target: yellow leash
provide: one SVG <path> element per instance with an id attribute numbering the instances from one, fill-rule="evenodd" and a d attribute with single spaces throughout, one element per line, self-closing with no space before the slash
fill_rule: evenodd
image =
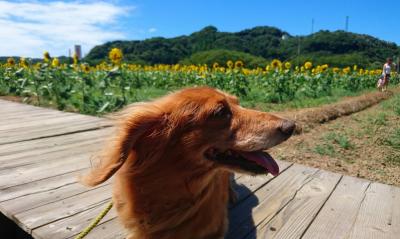
<path id="1" fill-rule="evenodd" d="M 108 207 L 104 208 L 102 212 L 93 220 L 91 224 L 84 229 L 80 234 L 75 237 L 75 239 L 81 239 L 85 237 L 88 233 L 90 233 L 95 226 L 100 222 L 109 211 L 112 207 L 113 206 L 113 202 L 112 201 L 106 206 Z"/>

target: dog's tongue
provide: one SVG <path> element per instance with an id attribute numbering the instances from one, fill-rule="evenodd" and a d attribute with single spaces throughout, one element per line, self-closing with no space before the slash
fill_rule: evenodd
<path id="1" fill-rule="evenodd" d="M 252 161 L 263 167 L 267 169 L 267 171 L 273 175 L 273 176 L 277 176 L 279 173 L 279 167 L 275 160 L 271 157 L 268 153 L 260 151 L 256 151 L 254 152 L 240 152 L 240 154 L 248 160 Z"/>

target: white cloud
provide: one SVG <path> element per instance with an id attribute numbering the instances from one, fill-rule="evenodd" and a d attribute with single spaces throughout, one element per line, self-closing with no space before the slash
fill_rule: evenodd
<path id="1" fill-rule="evenodd" d="M 148 31 L 149 33 L 153 33 L 157 31 L 157 29 L 155 28 L 149 28 Z"/>
<path id="2" fill-rule="evenodd" d="M 22 2 L 0 1 L 0 56 L 8 56 L 13 55 L 31 57 L 41 57 L 44 50 L 48 51 L 53 55 L 67 55 L 69 48 L 73 49 L 73 45 L 78 44 L 82 45 L 83 51 L 88 52 L 91 47 L 106 41 L 125 38 L 125 34 L 117 29 L 118 18 L 127 14 L 134 7 L 122 7 L 105 2 L 49 2 L 45 3 L 35 2 Z"/>

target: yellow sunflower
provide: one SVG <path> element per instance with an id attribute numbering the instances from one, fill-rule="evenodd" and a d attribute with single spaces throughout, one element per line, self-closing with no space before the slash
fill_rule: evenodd
<path id="1" fill-rule="evenodd" d="M 109 53 L 109 58 L 113 64 L 119 64 L 121 61 L 123 57 L 123 54 L 121 50 L 117 48 L 113 48 Z"/>
<path id="2" fill-rule="evenodd" d="M 45 51 L 43 54 L 44 60 L 44 62 L 49 62 L 51 57 L 50 56 L 49 52 Z"/>
<path id="3" fill-rule="evenodd" d="M 14 58 L 11 57 L 7 59 L 7 65 L 10 66 L 14 66 L 15 65 L 15 61 Z"/>
<path id="4" fill-rule="evenodd" d="M 82 64 L 81 65 L 81 69 L 83 72 L 88 73 L 90 72 L 90 66 L 86 63 Z"/>
<path id="5" fill-rule="evenodd" d="M 215 70 L 219 68 L 219 65 L 216 61 L 213 65 L 213 69 Z"/>
<path id="6" fill-rule="evenodd" d="M 19 66 L 25 68 L 29 67 L 28 66 L 28 64 L 25 58 L 23 57 L 22 56 L 19 60 Z"/>
<path id="7" fill-rule="evenodd" d="M 347 68 L 343 68 L 342 71 L 344 74 L 348 74 L 350 71 L 350 67 L 345 67 Z"/>
<path id="8" fill-rule="evenodd" d="M 305 69 L 307 69 L 307 70 L 312 68 L 312 62 L 308 61 L 307 63 L 306 61 L 304 65 Z"/>
<path id="9" fill-rule="evenodd" d="M 280 60 L 276 59 L 274 59 L 273 61 L 272 59 L 271 66 L 272 68 L 277 69 L 275 68 L 280 68 L 282 66 L 282 62 Z"/>
<path id="10" fill-rule="evenodd" d="M 58 58 L 54 58 L 52 61 L 52 65 L 51 63 L 52 67 L 58 67 L 60 65 L 59 60 Z"/>
<path id="11" fill-rule="evenodd" d="M 335 67 L 331 70 L 335 73 L 337 73 L 341 70 L 337 67 Z"/>
<path id="12" fill-rule="evenodd" d="M 233 61 L 229 60 L 228 60 L 226 64 L 228 67 L 229 68 L 231 68 L 229 69 L 233 68 L 234 64 Z"/>
<path id="13" fill-rule="evenodd" d="M 235 62 L 235 68 L 242 68 L 244 65 L 245 64 L 241 61 L 239 60 Z"/>
<path id="14" fill-rule="evenodd" d="M 291 67 L 291 63 L 289 62 L 285 62 L 284 66 L 285 66 L 286 69 L 290 69 Z"/>

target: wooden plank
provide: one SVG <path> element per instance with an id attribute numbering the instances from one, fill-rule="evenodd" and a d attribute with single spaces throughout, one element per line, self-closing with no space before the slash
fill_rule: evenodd
<path id="1" fill-rule="evenodd" d="M 35 106 L 22 103 L 20 103 L 4 100 L 0 100 L 2 107 L 0 111 L 5 111 L 14 109 L 15 107 L 19 107 L 25 109 L 45 109 L 43 108 L 37 107 Z"/>
<path id="2" fill-rule="evenodd" d="M 14 103 L 10 104 L 8 103 L 4 103 L 4 101 L 0 101 L 1 106 L 0 111 L 1 116 L 0 122 L 5 122 L 8 120 L 15 119 L 25 121 L 31 120 L 40 117 L 44 117 L 44 118 L 52 116 L 53 117 L 59 117 L 73 115 L 79 115 L 84 116 L 80 114 L 69 112 L 65 112 L 54 109 L 38 107 L 30 105 L 18 103 Z M 92 116 L 85 116 L 87 117 L 94 117 Z"/>
<path id="3" fill-rule="evenodd" d="M 35 134 L 35 132 L 47 131 L 65 127 L 69 127 L 82 124 L 95 123 L 105 123 L 109 124 L 109 122 L 102 119 L 91 117 L 86 117 L 79 115 L 73 115 L 66 117 L 60 117 L 47 120 L 30 122 L 22 124 L 18 127 L 11 128 L 0 130 L 0 133 L 5 136 L 10 135 L 17 135 L 21 133 L 24 134 Z M 6 127 L 8 126 L 3 126 Z"/>
<path id="4" fill-rule="evenodd" d="M 66 113 L 57 110 L 46 108 L 37 107 L 23 104 L 17 103 L 10 105 L 8 104 L 6 105 L 1 102 L 0 101 L 1 106 L 0 113 L 2 116 L 9 117 L 19 116 L 20 117 L 26 117 L 29 115 L 34 115 L 40 113 L 44 113 L 49 114 L 49 113 L 62 115 L 60 114 Z"/>
<path id="5" fill-rule="evenodd" d="M 323 171 L 322 170 L 312 176 L 311 180 L 298 189 L 291 200 L 270 220 L 265 220 L 258 226 L 259 230 L 257 232 L 257 239 L 266 238 L 300 238 L 313 220 L 331 194 L 341 177 L 339 174 Z M 255 229 L 252 233 L 245 238 L 254 238 Z"/>
<path id="6" fill-rule="evenodd" d="M 229 230 L 226 238 L 229 239 L 243 238 L 252 231 L 255 227 L 265 220 L 269 220 L 291 200 L 295 194 L 297 190 L 312 179 L 312 175 L 316 173 L 317 169 L 310 168 L 295 164 L 282 173 L 245 200 L 233 208 L 230 212 L 229 218 L 230 218 Z"/>
<path id="7" fill-rule="evenodd" d="M 4 134 L 2 132 L 2 136 L 0 139 L 0 144 L 5 144 L 18 142 L 23 141 L 36 139 L 45 137 L 49 137 L 58 135 L 69 134 L 81 131 L 93 130 L 110 126 L 109 122 L 98 120 L 94 120 L 91 122 L 85 122 L 83 123 L 79 122 L 71 123 L 67 125 L 60 125 L 56 127 L 48 128 L 42 128 L 39 130 L 34 130 L 27 132 L 16 132 L 10 135 Z"/>
<path id="8" fill-rule="evenodd" d="M 237 204 L 239 203 L 255 192 L 257 190 L 272 179 L 275 178 L 270 174 L 269 174 L 265 176 L 262 175 L 258 176 L 252 176 L 243 174 L 242 177 L 236 179 L 236 181 L 233 181 L 232 185 L 238 197 L 236 203 Z M 288 167 L 292 165 L 293 164 L 283 161 L 277 161 L 278 164 L 281 172 L 285 171 Z"/>
<path id="9" fill-rule="evenodd" d="M 110 127 L 91 131 L 80 132 L 72 134 L 63 135 L 29 141 L 0 145 L 0 169 L 1 167 L 1 163 L 8 160 L 7 156 L 14 158 L 29 157 L 27 156 L 37 155 L 38 150 L 42 154 L 46 152 L 52 152 L 61 148 L 74 145 L 79 144 L 83 142 L 87 142 L 98 139 L 99 140 L 103 139 L 106 140 L 113 134 L 114 129 Z M 40 151 L 42 150 L 48 150 L 46 151 Z"/>
<path id="10" fill-rule="evenodd" d="M 41 118 L 48 119 L 62 116 L 63 115 L 53 113 L 52 111 L 43 111 L 21 112 L 19 111 L 18 113 L 14 113 L 12 114 L 8 112 L 0 112 L 1 115 L 2 113 L 2 117 L 0 119 L 0 123 L 3 124 L 9 123 L 11 122 L 15 123 L 20 122 L 22 123 L 32 121 L 40 120 Z"/>
<path id="11" fill-rule="evenodd" d="M 45 191 L 38 192 L 16 198 L 0 203 L 0 207 L 9 215 L 13 215 L 21 213 L 44 205 L 58 201 L 63 200 L 70 197 L 81 194 L 87 191 L 93 190 L 95 188 L 88 188 L 76 182 L 77 178 L 75 177 L 71 179 L 72 183 L 60 186 L 55 190 L 53 189 Z M 98 187 L 109 185 L 112 181 L 109 181 Z"/>
<path id="12" fill-rule="evenodd" d="M 105 201 L 105 202 L 89 209 L 78 213 L 70 217 L 66 217 L 65 219 L 54 221 L 37 228 L 32 231 L 32 236 L 39 238 L 52 238 L 56 239 L 59 238 L 66 238 L 74 236 L 78 234 L 89 225 L 94 218 L 106 207 L 109 201 Z M 116 218 L 116 213 L 115 208 L 112 208 L 108 214 L 102 219 L 102 223 Z M 118 232 L 124 232 L 123 226 L 119 225 L 115 225 Z M 102 227 L 101 224 L 96 227 Z M 111 233 L 114 235 L 119 233 Z M 104 238 L 102 235 L 100 238 Z M 90 234 L 94 233 L 92 231 Z"/>
<path id="13" fill-rule="evenodd" d="M 352 230 L 347 238 L 361 238 L 365 239 L 374 238 L 399 238 L 400 234 L 391 234 L 397 229 L 400 225 L 393 225 L 393 217 L 398 219 L 399 211 L 393 211 L 393 209 L 399 210 L 398 205 L 400 201 L 395 201 L 397 192 L 395 188 L 391 186 L 378 183 L 371 183 L 370 187 L 367 189 L 365 198 L 361 205 L 360 209 Z"/>
<path id="14" fill-rule="evenodd" d="M 393 238 L 398 238 L 400 234 L 400 189 L 399 187 L 392 187 L 393 193 L 394 194 L 392 198 L 393 202 L 392 216 L 390 224 L 391 228 L 391 232 L 389 238 L 395 239 Z"/>
<path id="15" fill-rule="evenodd" d="M 27 113 L 42 112 L 54 112 L 63 113 L 65 112 L 61 111 L 55 109 L 39 107 L 34 106 L 25 104 L 18 103 L 12 104 L 3 104 L 1 101 L 0 104 L 2 106 L 0 110 L 0 113 L 5 114 L 11 114 L 29 112 Z"/>
<path id="16" fill-rule="evenodd" d="M 11 111 L 15 110 L 14 111 L 18 108 L 29 110 L 30 108 L 31 110 L 35 108 L 35 107 L 26 104 L 13 102 L 9 101 L 0 100 L 2 107 L 0 110 L 0 112 L 6 112 Z"/>
<path id="17" fill-rule="evenodd" d="M 111 189 L 109 185 L 103 186 L 63 200 L 51 203 L 14 215 L 16 222 L 26 231 L 30 233 L 34 229 L 52 222 L 66 218 L 70 217 L 73 215 L 78 214 L 95 207 L 102 205 L 110 201 L 111 197 Z"/>
<path id="18" fill-rule="evenodd" d="M 53 117 L 49 118 L 41 117 L 35 120 L 31 119 L 30 121 L 24 122 L 23 123 L 18 121 L 13 120 L 9 120 L 9 122 L 5 122 L 0 125 L 0 132 L 3 133 L 10 133 L 22 130 L 28 130 L 32 128 L 35 129 L 38 127 L 47 127 L 55 125 L 70 123 L 70 122 L 91 119 L 99 119 L 93 117 L 78 115 L 80 114 L 67 114 L 63 115 L 59 115 L 58 117 Z"/>
<path id="19" fill-rule="evenodd" d="M 0 110 L 0 112 L 3 112 L 14 111 L 18 109 L 22 109 L 28 111 L 28 110 L 37 111 L 41 111 L 39 110 L 46 111 L 59 111 L 57 110 L 52 108 L 48 108 L 40 107 L 28 104 L 16 102 L 8 101 L 4 100 L 0 100 L 0 105 L 1 103 L 2 107 Z"/>
<path id="20" fill-rule="evenodd" d="M 37 107 L 32 105 L 21 103 L 12 102 L 8 101 L 4 101 L 0 100 L 0 103 L 2 106 L 0 110 L 0 113 L 15 112 L 19 110 L 20 111 L 21 109 L 25 111 L 57 111 L 59 110 L 54 110 L 50 108 Z"/>
<path id="21" fill-rule="evenodd" d="M 8 105 L 1 104 L 2 106 L 0 110 L 0 113 L 5 116 L 14 115 L 28 115 L 25 113 L 30 113 L 28 114 L 39 112 L 41 113 L 46 112 L 52 112 L 52 110 L 48 110 L 44 108 L 27 108 L 24 106 L 20 106 L 24 104 L 19 104 L 11 106 L 6 106 Z"/>
<path id="22" fill-rule="evenodd" d="M 13 171 L 13 166 L 16 167 L 35 164 L 48 161 L 54 161 L 54 158 L 59 158 L 61 157 L 87 153 L 100 150 L 102 145 L 106 142 L 102 137 L 98 137 L 90 139 L 79 141 L 75 143 L 72 143 L 64 145 L 58 145 L 53 147 L 36 149 L 26 150 L 13 154 L 9 154 L 1 156 L 0 161 L 0 175 L 3 174 L 1 171 Z"/>
<path id="23" fill-rule="evenodd" d="M 357 216 L 359 209 L 364 198 L 368 187 L 371 183 L 369 181 L 357 178 L 346 176 L 344 176 L 329 199 L 302 238 L 307 239 L 322 238 L 347 238 Z"/>
<path id="24" fill-rule="evenodd" d="M 56 176 L 30 182 L 16 186 L 7 188 L 7 189 L 0 190 L 0 208 L 3 202 L 13 199 L 26 196 L 42 193 L 42 192 L 55 191 L 60 188 L 64 186 L 72 184 L 76 182 L 76 179 L 79 175 L 88 171 L 88 169 L 83 169 L 62 174 Z"/>
<path id="25" fill-rule="evenodd" d="M 90 167 L 91 165 L 89 159 L 92 153 L 87 153 L 78 155 L 72 157 L 65 155 L 65 157 L 59 158 L 41 165 L 41 167 L 37 167 L 36 165 L 30 165 L 24 166 L 14 169 L 12 173 L 8 172 L 6 170 L 0 171 L 0 189 L 4 190 L 4 189 L 31 182 L 60 175 L 71 172 Z"/>
<path id="26" fill-rule="evenodd" d="M 104 144 L 104 140 L 102 138 L 99 138 L 83 142 L 79 142 L 75 144 L 65 145 L 53 148 L 35 150 L 22 152 L 14 155 L 7 155 L 2 157 L 0 161 L 1 165 L 0 168 L 0 175 L 3 174 L 2 171 L 7 170 L 8 173 L 15 168 L 27 166 L 31 166 L 40 167 L 40 164 L 46 164 L 50 161 L 59 160 L 66 156 L 70 157 L 75 155 L 79 155 L 85 153 L 92 153 L 94 156 L 96 151 L 97 152 L 101 150 L 101 148 Z"/>
<path id="27" fill-rule="evenodd" d="M 96 227 L 86 238 L 87 239 L 100 239 L 98 238 L 105 239 L 123 239 L 126 237 L 126 233 L 123 228 L 120 224 L 117 218 L 113 219 L 105 222 Z M 68 239 L 73 239 L 73 237 L 69 237 Z"/>

